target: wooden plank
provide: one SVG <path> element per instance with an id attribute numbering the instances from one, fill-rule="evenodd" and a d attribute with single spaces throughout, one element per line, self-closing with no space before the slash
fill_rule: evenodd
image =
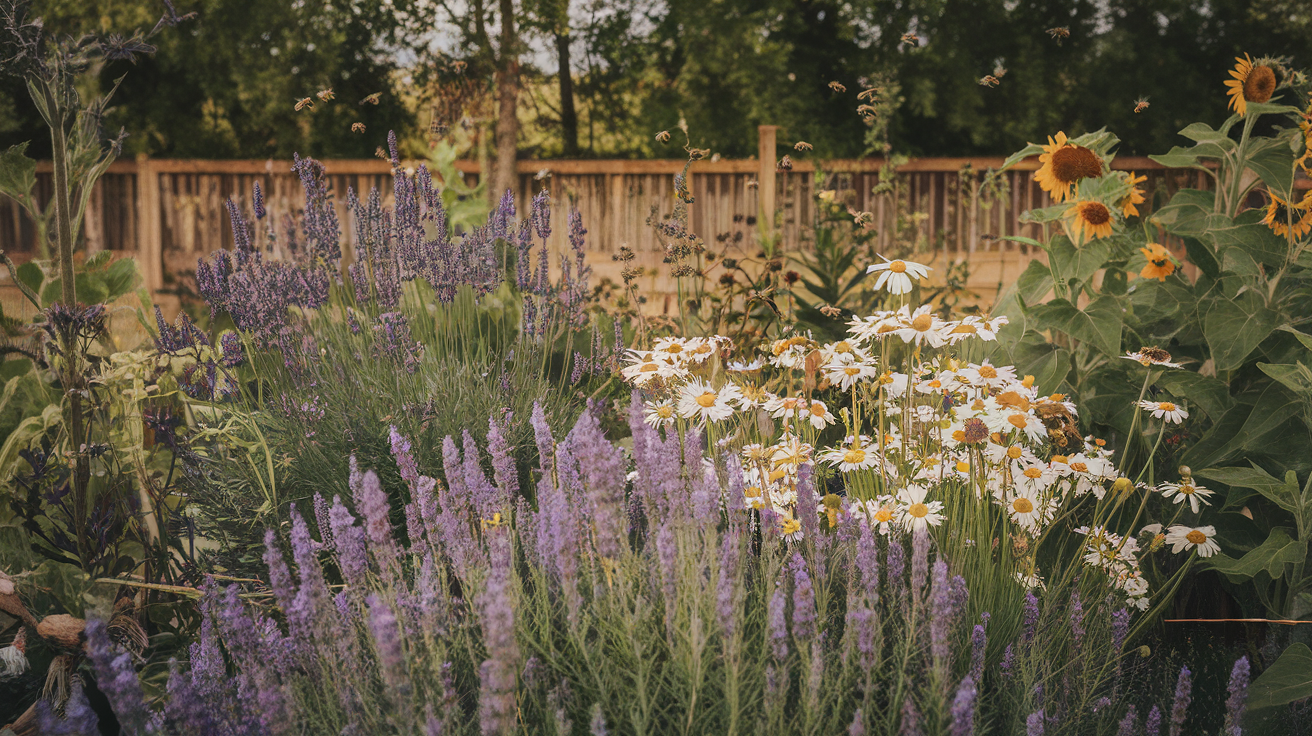
<path id="1" fill-rule="evenodd" d="M 138 242 L 137 248 L 139 261 L 148 293 L 153 295 L 163 287 L 162 239 L 160 203 L 160 178 L 148 157 L 141 153 L 135 162 L 139 189 Z"/>
<path id="2" fill-rule="evenodd" d="M 778 126 L 766 125 L 758 125 L 758 172 L 757 176 L 760 205 L 759 217 L 764 221 L 766 228 L 773 230 L 776 205 L 776 181 L 775 156 Z"/>

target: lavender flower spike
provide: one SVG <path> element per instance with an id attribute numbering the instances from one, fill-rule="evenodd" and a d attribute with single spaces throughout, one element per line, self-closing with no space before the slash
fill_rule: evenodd
<path id="1" fill-rule="evenodd" d="M 962 680 L 950 709 L 951 725 L 950 730 L 951 736 L 973 736 L 975 732 L 974 725 L 975 704 L 977 689 L 973 679 L 968 675 Z"/>
<path id="2" fill-rule="evenodd" d="M 1162 719 L 1162 713 L 1158 706 L 1154 705 L 1145 719 L 1144 736 L 1159 736 Z"/>
<path id="3" fill-rule="evenodd" d="M 1128 708 L 1125 715 L 1118 725 L 1116 736 L 1135 736 L 1138 732 L 1138 719 L 1135 706 L 1132 703 Z"/>
<path id="4" fill-rule="evenodd" d="M 150 721 L 150 716 L 145 704 L 143 691 L 132 663 L 131 653 L 125 652 L 116 652 L 109 639 L 105 623 L 99 620 L 90 620 L 86 626 L 87 647 L 99 687 L 108 699 L 125 734 L 146 734 Z"/>
<path id="5" fill-rule="evenodd" d="M 1245 709 L 1250 676 L 1250 666 L 1248 657 L 1244 656 L 1235 662 L 1228 685 L 1228 697 L 1226 701 L 1226 709 L 1225 724 L 1222 732 L 1223 736 L 1242 736 L 1242 721 Z"/>
<path id="6" fill-rule="evenodd" d="M 1187 716 L 1188 708 L 1192 698 L 1192 673 L 1186 665 L 1181 670 L 1178 680 L 1171 712 L 1171 718 L 1168 732 L 1169 736 L 1181 736 Z"/>
<path id="7" fill-rule="evenodd" d="M 1041 709 L 1027 716 L 1026 723 L 1026 736 L 1043 736 L 1044 732 L 1044 711 Z"/>

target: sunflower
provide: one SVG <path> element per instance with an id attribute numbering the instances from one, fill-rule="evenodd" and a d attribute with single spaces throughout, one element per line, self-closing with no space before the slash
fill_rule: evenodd
<path id="1" fill-rule="evenodd" d="M 1275 72 L 1271 67 L 1264 64 L 1254 64 L 1247 53 L 1243 58 L 1236 57 L 1236 68 L 1229 73 L 1233 79 L 1223 82 L 1229 89 L 1227 93 L 1230 98 L 1229 107 L 1242 117 L 1246 112 L 1247 103 L 1266 103 L 1271 99 L 1277 84 Z"/>
<path id="2" fill-rule="evenodd" d="M 1271 196 L 1271 203 L 1266 206 L 1266 216 L 1261 221 L 1277 235 L 1297 240 L 1312 230 L 1312 192 L 1303 195 L 1303 200 L 1297 204 L 1287 202 L 1274 192 L 1268 192 Z"/>
<path id="3" fill-rule="evenodd" d="M 1066 217 L 1073 219 L 1068 226 L 1073 239 L 1080 243 L 1090 240 L 1108 237 L 1112 234 L 1112 214 L 1108 207 L 1100 202 L 1088 200 L 1078 201 L 1065 213 Z"/>
<path id="4" fill-rule="evenodd" d="M 1162 282 L 1177 269 L 1170 254 L 1162 245 L 1155 243 L 1148 243 L 1146 247 L 1140 249 L 1148 262 L 1141 271 L 1139 275 L 1146 279 L 1155 278 Z"/>
<path id="5" fill-rule="evenodd" d="M 1128 177 L 1127 182 L 1130 186 L 1130 192 L 1119 202 L 1124 218 L 1140 215 L 1136 205 L 1144 203 L 1145 199 L 1144 191 L 1137 186 L 1147 181 L 1145 176 L 1136 176 L 1132 170 Z"/>
<path id="6" fill-rule="evenodd" d="M 1049 143 L 1045 145 L 1039 159 L 1042 165 L 1033 177 L 1043 190 L 1050 193 L 1055 202 L 1065 202 L 1071 195 L 1071 187 L 1081 179 L 1101 176 L 1103 172 L 1103 163 L 1101 158 L 1090 149 L 1069 142 L 1064 132 L 1059 132 L 1055 138 L 1049 136 Z"/>

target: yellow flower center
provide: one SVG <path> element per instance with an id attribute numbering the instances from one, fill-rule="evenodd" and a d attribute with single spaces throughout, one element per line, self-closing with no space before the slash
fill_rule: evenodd
<path id="1" fill-rule="evenodd" d="M 1202 532 L 1196 529 L 1189 532 L 1185 535 L 1186 540 L 1195 545 L 1200 545 L 1207 541 L 1206 535 Z"/>
<path id="2" fill-rule="evenodd" d="M 676 354 L 681 353 L 683 349 L 682 345 L 675 343 L 666 348 L 664 352 L 672 354 Z"/>
<path id="3" fill-rule="evenodd" d="M 1106 206 L 1097 202 L 1088 202 L 1081 205 L 1080 214 L 1086 222 L 1094 226 L 1100 226 L 1110 222 L 1111 216 L 1110 212 Z"/>
<path id="4" fill-rule="evenodd" d="M 951 435 L 954 441 L 959 442 L 965 442 L 966 438 L 966 433 L 962 430 L 956 430 Z"/>
<path id="5" fill-rule="evenodd" d="M 751 486 L 744 490 L 744 495 L 750 498 L 759 497 L 762 491 L 759 487 L 755 486 Z"/>
<path id="6" fill-rule="evenodd" d="M 843 354 L 850 353 L 852 349 L 848 342 L 844 341 L 840 341 L 833 346 L 833 352 Z"/>
<path id="7" fill-rule="evenodd" d="M 1014 446 L 1007 448 L 1006 453 L 1007 457 L 1013 460 L 1019 459 L 1022 454 L 1022 449 L 1018 446 Z"/>
<path id="8" fill-rule="evenodd" d="M 952 330 L 952 334 L 977 334 L 978 330 L 973 324 L 962 324 Z"/>
<path id="9" fill-rule="evenodd" d="M 955 467 L 958 472 L 965 473 L 969 471 L 970 467 L 969 463 L 964 461 L 958 461 L 955 466 Z"/>
<path id="10" fill-rule="evenodd" d="M 700 395 L 696 399 L 696 403 L 704 408 L 709 408 L 715 405 L 718 397 L 716 393 L 707 391 Z"/>
<path id="11" fill-rule="evenodd" d="M 1068 464 L 1068 460 L 1067 456 L 1061 455 L 1055 455 L 1051 458 L 1051 462 L 1054 463 Z"/>
<path id="12" fill-rule="evenodd" d="M 800 528 L 800 522 L 790 517 L 785 517 L 781 523 L 781 528 L 784 535 L 790 535 L 796 533 Z"/>
<path id="13" fill-rule="evenodd" d="M 848 464 L 859 464 L 865 461 L 866 454 L 863 449 L 848 449 L 844 455 L 843 461 Z"/>
<path id="14" fill-rule="evenodd" d="M 647 363 L 640 366 L 639 372 L 654 372 L 659 370 L 659 366 L 655 363 Z"/>
<path id="15" fill-rule="evenodd" d="M 844 369 L 844 373 L 849 376 L 854 376 L 860 374 L 861 370 L 859 367 L 849 366 Z"/>
<path id="16" fill-rule="evenodd" d="M 1277 83 L 1275 72 L 1269 67 L 1264 65 L 1254 66 L 1243 83 L 1243 94 L 1246 102 L 1265 103 L 1271 99 Z"/>
<path id="17" fill-rule="evenodd" d="M 1082 462 L 1077 461 L 1070 464 L 1072 469 L 1078 472 L 1087 472 L 1088 468 L 1086 464 Z"/>
<path id="18" fill-rule="evenodd" d="M 874 515 L 875 520 L 880 523 L 886 523 L 892 520 L 894 513 L 892 508 L 886 506 L 880 508 Z"/>
<path id="19" fill-rule="evenodd" d="M 656 413 L 658 417 L 665 419 L 671 418 L 674 412 L 672 406 L 661 406 L 656 409 Z"/>
<path id="20" fill-rule="evenodd" d="M 1019 497 L 1013 501 L 1012 506 L 1016 513 L 1023 514 L 1027 514 L 1033 511 L 1034 507 L 1031 501 L 1023 497 Z"/>
<path id="21" fill-rule="evenodd" d="M 1159 402 L 1158 407 L 1161 411 L 1171 412 L 1176 410 L 1176 405 L 1171 402 Z"/>
<path id="22" fill-rule="evenodd" d="M 978 373 L 982 378 L 989 379 L 997 378 L 998 376 L 996 369 L 992 366 L 988 365 L 983 365 L 978 369 Z"/>
<path id="23" fill-rule="evenodd" d="M 911 324 L 912 328 L 919 332 L 927 332 L 933 325 L 933 316 L 927 313 L 919 316 L 914 319 Z"/>
<path id="24" fill-rule="evenodd" d="M 815 402 L 808 408 L 811 414 L 817 417 L 823 417 L 828 413 L 827 408 L 822 402 Z"/>
<path id="25" fill-rule="evenodd" d="M 1185 484 L 1179 487 L 1178 492 L 1184 495 L 1192 495 L 1195 493 L 1196 489 L 1193 485 Z"/>
<path id="26" fill-rule="evenodd" d="M 1031 467 L 1026 469 L 1023 473 L 1024 476 L 1031 479 L 1038 479 L 1042 477 L 1042 472 L 1040 469 Z"/>
<path id="27" fill-rule="evenodd" d="M 923 518 L 927 516 L 929 512 L 928 505 L 919 502 L 911 504 L 908 508 L 909 515 L 916 518 Z"/>
<path id="28" fill-rule="evenodd" d="M 901 260 L 894 260 L 889 265 L 889 270 L 895 273 L 905 273 L 907 270 L 906 264 Z"/>

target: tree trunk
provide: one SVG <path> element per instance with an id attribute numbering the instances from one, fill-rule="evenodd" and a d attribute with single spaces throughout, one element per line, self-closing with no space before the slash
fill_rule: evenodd
<path id="1" fill-rule="evenodd" d="M 500 16 L 500 55 L 496 77 L 496 82 L 499 106 L 495 140 L 496 146 L 496 156 L 495 167 L 488 193 L 490 201 L 495 204 L 507 189 L 514 190 L 517 183 L 516 159 L 518 130 L 517 103 L 519 82 L 518 39 L 515 33 L 513 0 L 499 0 Z"/>
<path id="2" fill-rule="evenodd" d="M 558 54 L 558 77 L 561 102 L 561 126 L 563 154 L 567 157 L 577 157 L 579 152 L 578 139 L 578 121 L 575 103 L 570 62 L 570 47 L 571 37 L 567 30 L 554 35 Z"/>

